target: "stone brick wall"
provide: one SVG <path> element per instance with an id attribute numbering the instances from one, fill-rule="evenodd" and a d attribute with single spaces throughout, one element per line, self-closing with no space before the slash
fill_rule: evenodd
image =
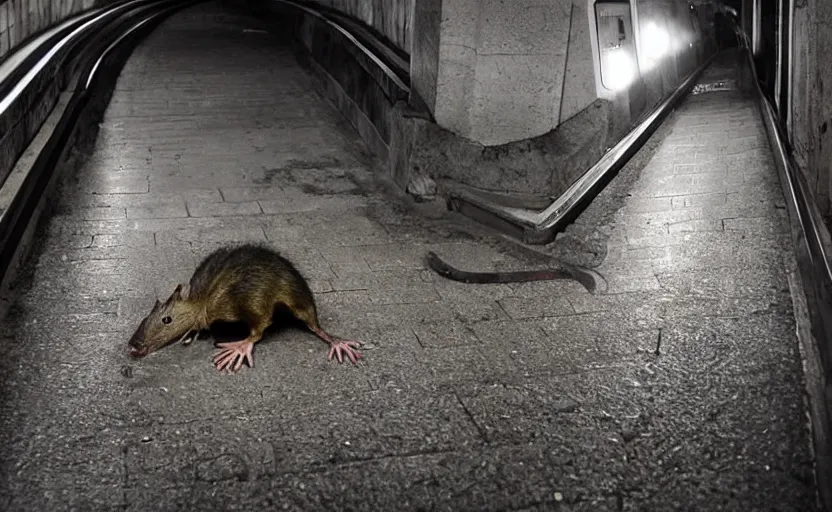
<path id="1" fill-rule="evenodd" d="M 0 2 L 0 60 L 4 59 L 10 51 L 31 37 L 70 16 L 93 7 L 97 0 L 8 0 Z"/>
<path id="2" fill-rule="evenodd" d="M 414 0 L 314 0 L 319 4 L 337 9 L 366 23 L 381 33 L 399 48 L 409 53 L 411 49 L 411 34 L 412 12 Z"/>

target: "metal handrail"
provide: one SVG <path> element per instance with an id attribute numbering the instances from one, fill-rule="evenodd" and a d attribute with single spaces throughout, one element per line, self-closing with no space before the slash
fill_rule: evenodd
<path id="1" fill-rule="evenodd" d="M 50 44 L 48 50 L 35 62 L 30 64 L 23 76 L 16 80 L 10 90 L 0 100 L 0 116 L 4 115 L 9 108 L 43 70 L 57 58 L 61 50 L 69 47 L 88 33 L 94 27 L 98 27 L 117 15 L 136 8 L 144 4 L 160 4 L 168 0 L 131 0 L 104 10 L 97 15 L 91 15 L 92 19 L 83 22 L 68 33 L 59 37 L 54 41 L 47 41 L 43 44 Z M 0 84 L 1 89 L 5 84 Z M 28 64 L 24 61 L 23 65 Z"/>
<path id="2" fill-rule="evenodd" d="M 541 211 L 490 204 L 465 191 L 454 191 L 449 202 L 451 208 L 464 212 L 469 209 L 482 210 L 506 227 L 510 225 L 512 229 L 528 243 L 548 243 L 579 209 L 586 201 L 594 198 L 604 181 L 615 175 L 643 145 L 659 127 L 664 119 L 686 95 L 695 84 L 703 72 L 719 54 L 719 51 L 710 56 L 697 68 L 649 115 L 605 153 L 601 158 L 578 178 L 571 186 L 545 209 Z"/>

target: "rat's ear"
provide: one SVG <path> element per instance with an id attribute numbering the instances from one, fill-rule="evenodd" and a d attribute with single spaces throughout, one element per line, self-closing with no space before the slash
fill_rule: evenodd
<path id="1" fill-rule="evenodd" d="M 180 300 L 187 297 L 188 292 L 188 288 L 183 283 L 178 284 L 173 293 L 171 297 L 175 300 Z"/>
<path id="2" fill-rule="evenodd" d="M 154 305 L 153 310 L 155 310 L 159 308 L 161 304 L 161 301 L 158 299 L 157 299 Z"/>

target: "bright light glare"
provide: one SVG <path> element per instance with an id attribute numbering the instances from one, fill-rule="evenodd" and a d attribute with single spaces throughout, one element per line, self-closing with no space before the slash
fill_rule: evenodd
<path id="1" fill-rule="evenodd" d="M 636 72 L 635 64 L 628 52 L 621 48 L 617 48 L 606 51 L 603 73 L 603 79 L 605 86 L 609 89 L 617 91 L 625 88 L 634 80 Z"/>
<path id="2" fill-rule="evenodd" d="M 659 27 L 652 21 L 645 26 L 641 33 L 642 62 L 645 70 L 652 69 L 659 61 L 670 49 L 670 38 L 667 32 Z"/>

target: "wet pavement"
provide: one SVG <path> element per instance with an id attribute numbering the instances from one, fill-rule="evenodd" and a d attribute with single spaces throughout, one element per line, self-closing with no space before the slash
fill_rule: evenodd
<path id="1" fill-rule="evenodd" d="M 595 263 L 609 286 L 595 295 L 568 281 L 501 285 L 467 285 L 444 280 L 425 268 L 423 257 L 430 249 L 465 269 L 529 268 L 533 265 L 479 229 L 430 206 L 412 206 L 373 176 L 381 172 L 345 121 L 313 91 L 312 83 L 284 44 L 211 3 L 186 10 L 163 23 L 135 52 L 124 69 L 90 158 L 62 190 L 57 213 L 43 229 L 42 245 L 0 334 L 1 510 L 231 510 L 259 508 L 301 510 L 813 510 L 814 490 L 803 384 L 788 273 L 793 267 L 782 196 L 755 104 L 736 90 L 692 95 L 549 253 Z M 262 241 L 282 251 L 310 278 L 325 329 L 366 343 L 358 367 L 326 361 L 327 346 L 308 332 L 294 328 L 271 331 L 254 349 L 255 366 L 230 377 L 213 369 L 211 340 L 171 346 L 140 361 L 128 359 L 126 340 L 157 297 L 166 298 L 210 250 L 225 242 Z"/>

